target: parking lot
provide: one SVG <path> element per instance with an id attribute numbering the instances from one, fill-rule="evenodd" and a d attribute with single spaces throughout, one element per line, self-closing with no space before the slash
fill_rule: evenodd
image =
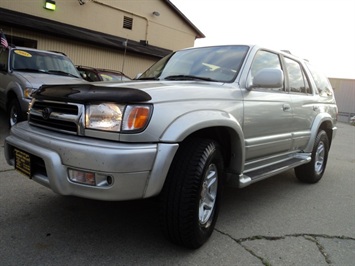
<path id="1" fill-rule="evenodd" d="M 156 199 L 127 202 L 104 202 L 57 195 L 50 190 L 28 179 L 6 164 L 4 157 L 4 139 L 9 133 L 4 112 L 0 110 L 0 261 L 3 265 L 342 265 L 354 265 L 355 253 L 355 127 L 344 123 L 338 123 L 338 132 L 330 152 L 327 169 L 323 178 L 318 184 L 308 185 L 298 182 L 292 170 L 239 190 L 234 188 L 226 189 L 219 218 L 215 231 L 207 244 L 195 251 L 183 249 L 172 244 L 164 239 L 160 231 L 158 217 L 159 211 Z"/>

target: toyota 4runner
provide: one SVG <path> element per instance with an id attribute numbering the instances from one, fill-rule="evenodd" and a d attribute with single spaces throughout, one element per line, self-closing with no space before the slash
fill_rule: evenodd
<path id="1" fill-rule="evenodd" d="M 191 248 L 198 248 L 209 238 L 215 225 L 225 183 L 241 188 L 274 175 L 294 168 L 296 177 L 302 182 L 315 183 L 321 179 L 326 167 L 330 146 L 335 135 L 337 108 L 332 88 L 327 79 L 312 68 L 308 62 L 297 58 L 288 53 L 275 51 L 256 46 L 233 45 L 185 49 L 172 53 L 152 66 L 135 81 L 124 83 L 43 86 L 35 92 L 29 109 L 28 122 L 19 123 L 11 129 L 11 135 L 6 138 L 5 155 L 8 163 L 33 180 L 51 189 L 58 194 L 110 201 L 141 199 L 160 195 L 161 203 L 163 232 L 172 242 Z"/>
<path id="2" fill-rule="evenodd" d="M 6 50 L 0 51 L 0 107 L 8 112 L 10 127 L 18 122 L 25 119 L 29 104 L 31 100 L 31 94 L 43 84 L 84 83 L 80 75 L 75 66 L 68 57 L 61 53 L 53 52 L 22 47 L 13 47 L 9 46 Z"/>

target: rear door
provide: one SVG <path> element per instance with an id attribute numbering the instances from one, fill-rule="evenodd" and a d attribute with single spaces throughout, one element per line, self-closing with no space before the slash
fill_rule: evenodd
<path id="1" fill-rule="evenodd" d="M 319 98 L 311 89 L 309 80 L 303 67 L 302 64 L 292 58 L 284 57 L 285 67 L 285 71 L 287 74 L 287 85 L 291 98 L 291 107 L 293 115 L 293 122 L 292 126 L 293 130 L 293 137 L 294 141 L 293 146 L 293 150 L 302 150 L 308 144 L 311 134 L 311 129 L 315 116 L 319 113 L 320 109 L 318 104 Z"/>

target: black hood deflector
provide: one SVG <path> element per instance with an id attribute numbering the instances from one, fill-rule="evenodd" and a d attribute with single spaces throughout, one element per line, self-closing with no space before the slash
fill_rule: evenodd
<path id="1" fill-rule="evenodd" d="M 70 85 L 44 85 L 39 88 L 33 95 L 34 98 L 41 100 L 46 99 L 44 100 L 61 101 L 79 103 L 108 102 L 126 103 L 135 102 L 145 102 L 151 100 L 151 96 L 145 92 L 137 89 L 128 88 L 124 87 L 112 87 L 100 86 L 89 84 L 72 84 Z"/>

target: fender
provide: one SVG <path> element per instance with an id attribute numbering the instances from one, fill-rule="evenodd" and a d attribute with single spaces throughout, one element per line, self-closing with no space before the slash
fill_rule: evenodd
<path id="1" fill-rule="evenodd" d="M 5 91 L 6 92 L 5 107 L 7 108 L 9 102 L 9 98 L 8 95 L 12 93 L 16 95 L 18 100 L 19 99 L 24 98 L 23 90 L 19 82 L 17 81 L 11 81 L 8 85 Z"/>
<path id="2" fill-rule="evenodd" d="M 307 146 L 304 151 L 305 152 L 312 152 L 315 140 L 317 136 L 318 131 L 322 124 L 322 123 L 326 122 L 330 122 L 332 124 L 332 128 L 331 128 L 333 132 L 332 137 L 334 138 L 337 128 L 334 126 L 333 119 L 329 113 L 319 113 L 315 118 L 311 128 L 311 135 L 310 140 Z M 332 139 L 328 140 L 331 141 L 331 140 Z"/>
<path id="3" fill-rule="evenodd" d="M 235 117 L 226 112 L 218 110 L 198 110 L 183 115 L 174 120 L 161 135 L 160 142 L 174 143 L 181 142 L 191 134 L 200 130 L 215 127 L 222 127 L 230 129 L 231 139 L 231 156 L 229 165 L 230 169 L 228 170 L 234 173 L 239 173 L 243 171 L 243 167 L 245 160 L 245 149 L 244 136 L 241 125 Z M 242 111 L 241 116 L 242 118 Z"/>

